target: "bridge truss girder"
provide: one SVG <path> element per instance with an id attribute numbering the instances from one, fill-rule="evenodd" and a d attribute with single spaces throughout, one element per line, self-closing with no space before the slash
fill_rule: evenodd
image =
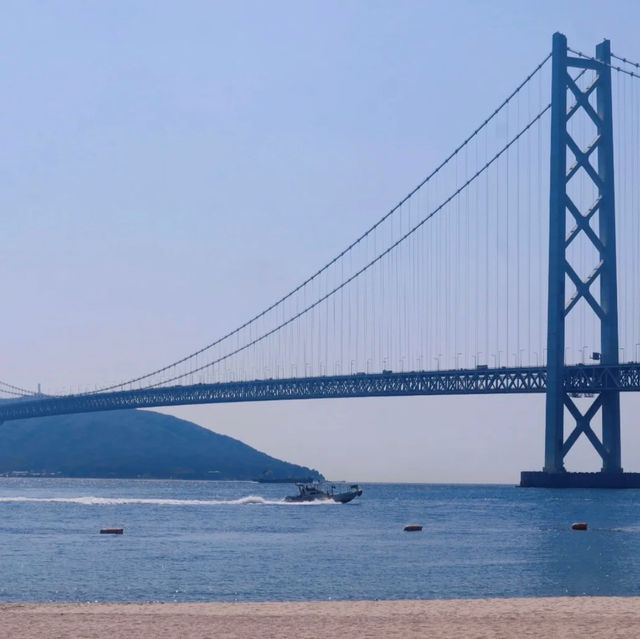
<path id="1" fill-rule="evenodd" d="M 31 397 L 0 402 L 0 421 L 86 412 L 201 404 L 317 399 L 411 396 L 545 393 L 547 388 L 547 373 L 544 367 L 481 369 L 408 372 L 262 380 L 141 389 L 104 393 L 94 393 L 53 397 Z M 563 385 L 567 401 L 576 396 L 601 395 L 606 392 L 640 392 L 640 364 L 630 363 L 616 366 L 590 365 L 565 367 Z M 581 424 L 580 431 L 568 438 L 566 445 L 570 447 L 578 435 L 589 431 Z"/>

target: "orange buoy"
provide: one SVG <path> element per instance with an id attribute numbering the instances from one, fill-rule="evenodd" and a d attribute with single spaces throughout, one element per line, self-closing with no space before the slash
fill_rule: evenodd
<path id="1" fill-rule="evenodd" d="M 414 524 L 407 524 L 409 525 L 405 525 L 404 530 L 405 531 L 422 531 L 422 525 Z"/>
<path id="2" fill-rule="evenodd" d="M 587 530 L 587 523 L 583 522 L 576 522 L 571 525 L 572 530 Z"/>
<path id="3" fill-rule="evenodd" d="M 114 534 L 119 535 L 123 534 L 123 528 L 103 528 L 101 529 L 100 530 L 100 534 Z"/>

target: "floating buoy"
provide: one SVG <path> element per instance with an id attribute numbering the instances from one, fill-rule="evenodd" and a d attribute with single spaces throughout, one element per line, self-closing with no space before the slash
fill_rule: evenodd
<path id="1" fill-rule="evenodd" d="M 103 528 L 101 529 L 100 530 L 100 534 L 114 534 L 119 535 L 123 534 L 123 528 Z"/>
<path id="2" fill-rule="evenodd" d="M 409 525 L 405 525 L 404 530 L 405 531 L 422 531 L 422 525 L 414 524 L 407 524 Z"/>
<path id="3" fill-rule="evenodd" d="M 571 525 L 572 530 L 587 530 L 587 523 L 583 522 L 576 522 Z"/>

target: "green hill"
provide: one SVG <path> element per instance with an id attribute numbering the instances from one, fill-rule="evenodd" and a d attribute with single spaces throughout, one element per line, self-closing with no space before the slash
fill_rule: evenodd
<path id="1" fill-rule="evenodd" d="M 215 433 L 190 422 L 162 414 L 137 410 L 124 410 L 11 421 L 0 424 L 0 473 L 56 474 L 68 477 L 123 477 L 250 480 L 255 479 L 294 479 L 323 478 L 317 471 L 273 458 L 233 438 Z"/>

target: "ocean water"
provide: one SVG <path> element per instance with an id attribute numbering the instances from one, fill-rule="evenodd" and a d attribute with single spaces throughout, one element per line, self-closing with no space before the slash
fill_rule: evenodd
<path id="1" fill-rule="evenodd" d="M 363 484 L 364 496 L 347 505 L 329 503 L 289 504 L 282 501 L 296 486 L 239 482 L 224 482 L 0 478 L 0 601 L 191 601 L 449 598 L 581 595 L 640 595 L 640 491 L 520 489 L 514 486 L 476 485 Z M 124 527 L 123 536 L 99 535 L 100 527 Z M 423 524 L 423 532 L 402 532 L 406 523 Z M 573 521 L 587 521 L 587 532 L 571 531 Z"/>

